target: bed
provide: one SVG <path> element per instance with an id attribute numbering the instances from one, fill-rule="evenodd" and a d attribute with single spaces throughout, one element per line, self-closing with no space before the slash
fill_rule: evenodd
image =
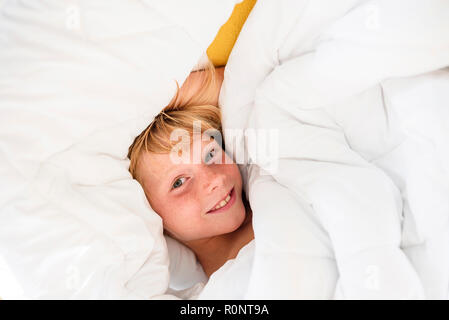
<path id="1" fill-rule="evenodd" d="M 146 0 L 138 2 L 101 0 L 71 2 L 0 1 L 0 191 L 0 255 L 26 298 L 54 299 L 199 299 L 220 298 L 220 288 L 246 271 L 248 282 L 234 290 L 243 299 L 275 298 L 298 299 L 382 299 L 386 298 L 447 299 L 449 292 L 449 149 L 448 112 L 449 94 L 449 8 L 446 1 L 301 1 L 245 1 L 235 8 L 239 1 L 197 0 L 191 2 Z M 227 64 L 220 99 L 224 129 L 275 129 L 283 137 L 297 137 L 294 149 L 281 143 L 275 157 L 259 158 L 244 137 L 226 141 L 250 156 L 251 161 L 239 164 L 254 215 L 255 242 L 252 263 L 233 278 L 231 267 L 207 282 L 192 252 L 172 239 L 164 237 L 160 218 L 150 207 L 141 188 L 128 172 L 127 147 L 175 93 L 175 80 L 182 84 L 191 70 L 200 68 L 206 52 L 217 66 Z"/>

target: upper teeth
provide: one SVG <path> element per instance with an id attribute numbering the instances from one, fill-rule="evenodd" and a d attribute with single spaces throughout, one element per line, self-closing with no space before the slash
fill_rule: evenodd
<path id="1" fill-rule="evenodd" d="M 228 194 L 226 198 L 219 203 L 214 209 L 218 209 L 224 206 L 229 202 L 230 198 L 231 198 L 229 194 Z"/>

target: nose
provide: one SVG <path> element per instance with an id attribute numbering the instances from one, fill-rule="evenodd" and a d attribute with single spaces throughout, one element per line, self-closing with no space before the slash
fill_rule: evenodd
<path id="1" fill-rule="evenodd" d="M 215 191 L 219 190 L 225 186 L 226 174 L 220 170 L 218 170 L 218 166 L 203 165 L 202 175 L 203 187 L 207 194 L 211 194 Z"/>

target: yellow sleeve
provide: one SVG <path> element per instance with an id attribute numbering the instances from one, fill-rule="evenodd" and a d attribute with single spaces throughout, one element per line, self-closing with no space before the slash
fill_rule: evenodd
<path id="1" fill-rule="evenodd" d="M 214 65 L 214 66 L 218 67 L 226 65 L 228 58 L 235 43 L 242 27 L 255 4 L 257 0 L 245 0 L 235 6 L 233 11 L 230 17 L 224 25 L 219 30 L 214 40 L 208 48 L 207 51 L 207 55 Z"/>

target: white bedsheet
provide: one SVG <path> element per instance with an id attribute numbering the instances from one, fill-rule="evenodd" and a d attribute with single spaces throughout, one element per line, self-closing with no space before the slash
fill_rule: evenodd
<path id="1" fill-rule="evenodd" d="M 261 160 L 241 138 L 234 143 L 243 145 L 254 163 L 241 166 L 246 188 L 254 214 L 255 252 L 246 298 L 364 299 L 407 298 L 448 299 L 449 282 L 449 70 L 445 69 L 449 64 L 449 2 L 436 0 L 424 1 L 409 0 L 345 1 L 318 0 L 310 1 L 279 1 L 259 0 L 250 15 L 230 56 L 220 97 L 225 130 L 246 128 L 275 129 L 279 134 L 278 157 Z M 214 282 L 210 280 L 206 287 L 213 291 Z"/>
<path id="2" fill-rule="evenodd" d="M 255 249 L 255 241 L 253 240 L 241 248 L 239 252 L 235 258 L 228 261 L 210 276 L 210 278 L 196 298 L 199 299 L 237 299 L 239 300 L 244 299 L 249 283 L 254 255 Z"/>

